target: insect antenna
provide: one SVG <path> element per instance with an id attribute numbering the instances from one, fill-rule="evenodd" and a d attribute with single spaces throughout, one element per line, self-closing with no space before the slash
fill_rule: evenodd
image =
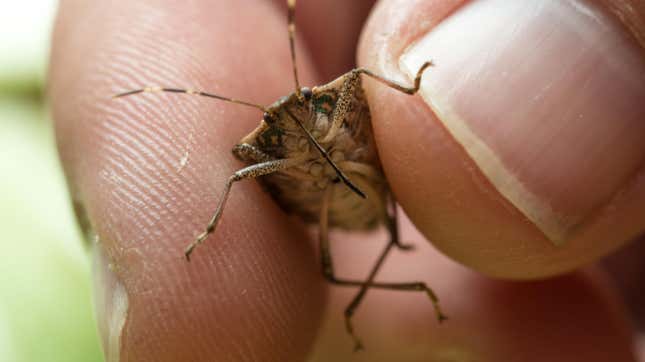
<path id="1" fill-rule="evenodd" d="M 335 171 L 340 180 L 354 192 L 362 198 L 366 199 L 367 197 L 357 186 L 352 183 L 349 179 L 335 163 L 324 149 L 298 119 L 286 108 L 286 113 L 290 116 L 303 131 L 310 141 L 311 141 L 321 154 L 332 167 Z"/>
<path id="2" fill-rule="evenodd" d="M 237 99 L 225 97 L 218 95 L 197 90 L 191 89 L 168 88 L 160 87 L 146 87 L 144 88 L 132 90 L 114 95 L 113 98 L 119 98 L 133 95 L 141 93 L 170 92 L 168 93 L 182 93 L 191 95 L 195 95 L 205 97 L 212 98 L 224 101 L 256 108 L 266 112 L 267 110 L 264 106 L 257 104 Z"/>
<path id="3" fill-rule="evenodd" d="M 288 29 L 290 48 L 291 55 L 292 61 L 292 65 L 295 83 L 295 91 L 297 98 L 301 101 L 303 100 L 302 91 L 301 93 L 297 71 L 296 59 L 295 42 L 295 14 L 296 0 L 287 0 L 288 8 Z"/>

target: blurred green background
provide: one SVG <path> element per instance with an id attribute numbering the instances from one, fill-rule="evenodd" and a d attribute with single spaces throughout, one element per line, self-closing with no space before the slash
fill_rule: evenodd
<path id="1" fill-rule="evenodd" d="M 7 362 L 60 361 L 77 362 L 103 361 L 92 311 L 89 251 L 83 245 L 80 232 L 75 222 L 63 174 L 57 157 L 52 126 L 47 110 L 44 91 L 50 35 L 57 4 L 54 0 L 3 1 L 0 13 L 0 191 L 0 256 L 0 361 Z"/>

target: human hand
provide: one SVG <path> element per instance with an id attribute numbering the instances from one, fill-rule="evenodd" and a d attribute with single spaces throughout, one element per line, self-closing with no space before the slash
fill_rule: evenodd
<path id="1" fill-rule="evenodd" d="M 425 239 L 404 221 L 403 240 L 415 242 L 418 251 L 393 256 L 379 277 L 388 280 L 423 279 L 435 288 L 451 320 L 438 327 L 429 302 L 422 296 L 372 290 L 354 320 L 368 350 L 352 356 L 351 341 L 344 333 L 340 313 L 353 290 L 328 289 L 319 275 L 319 264 L 300 223 L 286 218 L 255 182 L 237 184 L 218 230 L 187 264 L 181 251 L 207 221 L 228 175 L 241 165 L 230 155 L 230 147 L 257 124 L 261 116 L 254 109 L 178 95 L 154 95 L 115 101 L 108 98 L 114 93 L 150 84 L 193 87 L 267 104 L 293 89 L 282 1 L 254 1 L 242 3 L 233 1 L 160 2 L 64 2 L 57 22 L 52 59 L 50 90 L 60 152 L 74 198 L 84 206 L 100 241 L 95 245 L 99 323 L 108 359 L 169 361 L 214 360 L 303 360 L 313 347 L 313 360 L 453 360 L 631 360 L 631 338 L 628 324 L 610 286 L 599 272 L 585 271 L 545 281 L 524 283 L 490 281 L 424 247 Z M 365 85 L 372 109 L 376 137 L 386 174 L 401 204 L 421 231 L 449 256 L 488 275 L 517 279 L 537 278 L 564 273 L 597 259 L 643 229 L 644 181 L 635 168 L 633 182 L 617 191 L 619 199 L 594 199 L 594 190 L 579 185 L 579 178 L 558 176 L 567 189 L 543 192 L 577 228 L 563 246 L 554 247 L 535 224 L 488 179 L 420 97 L 401 96 L 367 79 Z M 331 1 L 327 4 L 303 1 L 298 3 L 298 69 L 304 86 L 318 84 L 351 68 L 355 38 L 370 2 Z M 397 76 L 397 58 L 408 44 L 447 16 L 459 2 L 382 1 L 369 22 L 359 48 L 359 64 L 389 76 Z M 372 237 L 334 234 L 338 273 L 363 277 L 379 247 Z M 450 77 L 449 48 L 438 47 L 427 54 L 438 64 L 423 77 L 439 90 Z M 584 99 L 548 106 L 565 114 L 603 103 Z M 632 159 L 643 160 L 637 142 L 621 162 L 602 166 L 628 167 Z M 486 94 L 468 94 L 485 82 L 463 84 L 464 98 L 487 102 Z M 580 90 L 555 80 L 564 99 L 572 99 L 566 92 L 597 94 L 589 87 Z M 608 210 L 589 223 L 586 198 Z M 641 121 L 625 132 L 612 133 L 612 142 L 643 132 Z M 313 345 L 326 302 L 331 305 L 321 338 Z M 605 33 L 628 38 L 628 31 L 612 24 Z M 642 55 L 628 74 L 643 75 Z M 626 98 L 637 116 L 644 111 L 632 96 Z M 558 134 L 555 129 L 538 149 L 544 150 Z M 599 168 L 608 175 L 624 174 L 626 170 Z M 616 62 L 627 58 L 617 49 L 610 50 Z M 512 43 L 508 51 L 524 55 L 527 51 Z M 626 89 L 612 83 L 624 79 L 609 79 L 607 89 Z M 589 124 L 614 124 L 598 116 Z M 524 73 L 544 71 L 530 66 Z M 590 115 L 606 115 L 595 107 Z M 537 184 L 535 175 L 521 174 Z M 591 134 L 600 142 L 605 134 Z M 591 12 L 603 21 L 608 16 Z M 645 29 L 637 20 L 636 32 Z M 457 114 L 471 118 L 472 111 Z"/>

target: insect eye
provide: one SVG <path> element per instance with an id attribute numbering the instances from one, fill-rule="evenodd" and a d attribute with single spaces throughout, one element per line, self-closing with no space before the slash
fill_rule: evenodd
<path id="1" fill-rule="evenodd" d="M 274 123 L 274 119 L 272 115 L 270 113 L 266 112 L 263 115 L 263 120 L 267 123 L 269 124 Z"/>
<path id="2" fill-rule="evenodd" d="M 307 87 L 303 87 L 301 90 L 302 95 L 303 95 L 305 100 L 308 101 L 311 99 L 313 94 L 311 89 Z"/>

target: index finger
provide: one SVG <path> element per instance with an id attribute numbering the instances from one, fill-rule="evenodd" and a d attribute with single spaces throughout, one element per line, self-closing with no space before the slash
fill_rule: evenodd
<path id="1" fill-rule="evenodd" d="M 195 1 L 188 7 L 179 2 L 138 1 L 96 2 L 63 2 L 56 25 L 50 77 L 50 92 L 60 154 L 78 210 L 85 210 L 98 240 L 95 246 L 98 254 L 98 317 L 108 360 L 163 361 L 222 360 L 292 360 L 303 359 L 316 333 L 325 294 L 316 263 L 301 226 L 285 220 L 274 203 L 253 183 L 236 184 L 217 232 L 196 250 L 190 263 L 183 259 L 183 249 L 206 226 L 228 176 L 243 165 L 231 156 L 230 148 L 262 118 L 256 109 L 184 95 L 168 94 L 147 94 L 116 100 L 109 99 L 115 93 L 148 85 L 196 88 L 265 105 L 293 88 L 289 53 L 285 17 L 267 1 Z M 315 77 L 306 52 L 299 52 L 302 81 L 308 83 Z"/>

